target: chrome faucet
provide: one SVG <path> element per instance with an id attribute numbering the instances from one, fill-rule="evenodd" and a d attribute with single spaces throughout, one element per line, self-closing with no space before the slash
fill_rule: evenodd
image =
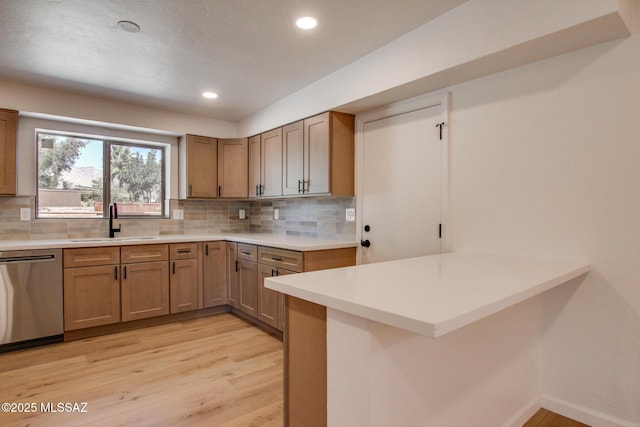
<path id="1" fill-rule="evenodd" d="M 113 225 L 113 219 L 118 219 L 117 205 L 114 201 L 109 207 L 109 236 L 110 238 L 114 238 L 115 234 L 115 232 L 121 232 L 121 224 L 118 225 L 118 228 L 114 228 Z"/>

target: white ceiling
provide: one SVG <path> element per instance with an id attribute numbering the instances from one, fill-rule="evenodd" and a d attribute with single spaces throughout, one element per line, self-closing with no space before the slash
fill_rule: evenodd
<path id="1" fill-rule="evenodd" d="M 125 0 L 0 0 L 0 79 L 44 86 L 235 122 L 298 90 L 459 5 L 467 0 Z M 305 14 L 315 15 L 320 22 L 317 28 L 306 33 L 294 27 L 295 18 Z M 141 33 L 131 34 L 117 28 L 116 23 L 121 20 L 135 21 L 141 28 Z M 212 101 L 200 97 L 204 89 L 219 92 L 219 98 Z"/>

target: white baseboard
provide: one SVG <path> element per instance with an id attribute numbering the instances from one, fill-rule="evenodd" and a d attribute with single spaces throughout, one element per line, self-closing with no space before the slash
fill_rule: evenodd
<path id="1" fill-rule="evenodd" d="M 526 404 L 512 417 L 506 422 L 501 427 L 522 427 L 541 407 L 541 399 L 538 397 Z"/>
<path id="2" fill-rule="evenodd" d="M 561 415 L 575 420 L 594 427 L 640 427 L 640 423 L 636 423 L 628 421 L 579 405 L 563 400 L 547 394 L 543 394 L 540 399 L 540 406 L 551 411 Z"/>

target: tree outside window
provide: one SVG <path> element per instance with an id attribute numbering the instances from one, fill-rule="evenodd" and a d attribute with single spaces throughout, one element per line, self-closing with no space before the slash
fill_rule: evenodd
<path id="1" fill-rule="evenodd" d="M 111 201 L 119 204 L 119 214 L 125 216 L 159 217 L 164 215 L 163 203 L 164 195 L 164 147 L 126 142 L 120 142 L 43 132 L 39 132 L 37 137 L 38 151 L 38 181 L 37 214 L 39 218 L 101 218 L 107 215 L 107 206 Z"/>

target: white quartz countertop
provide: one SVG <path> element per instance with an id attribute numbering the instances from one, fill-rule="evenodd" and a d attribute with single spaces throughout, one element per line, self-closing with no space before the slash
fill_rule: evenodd
<path id="1" fill-rule="evenodd" d="M 429 337 L 438 337 L 495 313 L 589 272 L 590 268 L 587 263 L 533 259 L 481 254 L 449 253 L 437 255 L 283 276 L 265 278 L 265 287 L 299 298 L 354 315 L 414 332 Z"/>
<path id="2" fill-rule="evenodd" d="M 49 239 L 38 240 L 0 241 L 0 251 L 61 248 L 111 246 L 162 243 L 200 242 L 205 241 L 228 241 L 274 247 L 299 251 L 310 251 L 354 247 L 358 245 L 355 241 L 339 240 L 297 236 L 280 235 L 264 233 L 228 233 L 224 234 L 186 235 L 139 236 L 108 238 Z"/>

